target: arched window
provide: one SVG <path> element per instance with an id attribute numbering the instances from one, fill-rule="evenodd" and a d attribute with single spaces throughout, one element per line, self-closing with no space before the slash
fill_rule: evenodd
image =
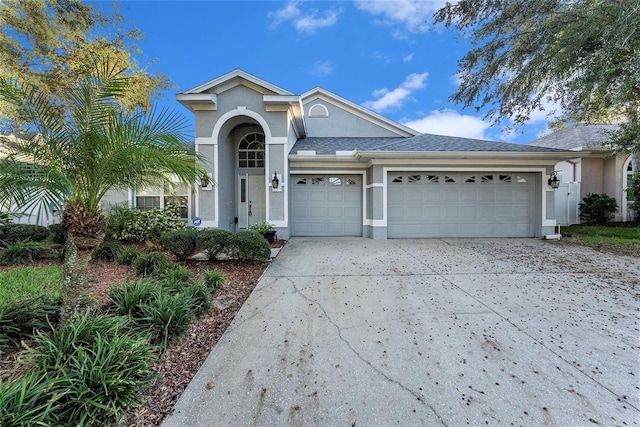
<path id="1" fill-rule="evenodd" d="M 628 187 L 629 181 L 631 177 L 634 173 L 633 169 L 633 165 L 631 156 L 630 155 L 624 164 L 623 169 L 623 187 L 622 210 L 622 220 L 625 221 L 631 220 L 633 217 L 633 209 L 630 207 L 635 205 L 639 201 L 634 201 L 631 195 L 628 194 L 626 190 Z"/>
<path id="2" fill-rule="evenodd" d="M 265 148 L 265 136 L 261 133 L 255 132 L 247 135 L 240 141 L 238 149 L 238 167 L 243 168 L 264 168 Z"/>

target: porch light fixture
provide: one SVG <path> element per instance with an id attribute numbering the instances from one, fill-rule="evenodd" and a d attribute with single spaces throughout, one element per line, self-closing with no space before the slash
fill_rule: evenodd
<path id="1" fill-rule="evenodd" d="M 279 185 L 279 180 L 277 176 L 277 172 L 275 171 L 274 170 L 274 175 L 271 181 L 273 190 L 274 189 L 278 189 Z"/>
<path id="2" fill-rule="evenodd" d="M 206 188 L 209 186 L 210 182 L 209 178 L 207 175 L 203 175 L 201 178 L 201 186 L 202 188 Z"/>
<path id="3" fill-rule="evenodd" d="M 560 182 L 556 171 L 552 172 L 548 181 L 549 186 L 550 186 L 554 189 L 555 189 L 559 188 Z"/>

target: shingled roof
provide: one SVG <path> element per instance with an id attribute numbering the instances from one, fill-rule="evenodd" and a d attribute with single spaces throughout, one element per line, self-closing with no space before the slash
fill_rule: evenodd
<path id="1" fill-rule="evenodd" d="M 535 146 L 491 141 L 467 138 L 428 134 L 422 134 L 412 137 L 351 138 L 339 137 L 310 137 L 298 140 L 291 149 L 290 154 L 297 154 L 301 151 L 313 151 L 318 155 L 334 155 L 338 151 L 381 152 L 520 152 L 524 153 L 539 152 L 555 152 L 560 150 Z"/>
<path id="2" fill-rule="evenodd" d="M 609 139 L 605 131 L 613 131 L 618 129 L 619 125 L 578 125 L 565 128 L 546 136 L 540 138 L 529 143 L 528 145 L 533 146 L 553 148 L 568 150 L 583 148 L 603 148 L 602 144 Z"/>

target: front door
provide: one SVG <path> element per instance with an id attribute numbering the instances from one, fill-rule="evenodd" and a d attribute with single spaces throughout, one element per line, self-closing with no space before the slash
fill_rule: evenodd
<path id="1" fill-rule="evenodd" d="M 255 175 L 243 174 L 239 176 L 239 196 L 238 229 L 243 230 L 247 229 L 253 224 L 262 222 L 266 220 L 265 197 L 265 179 L 263 175 Z"/>

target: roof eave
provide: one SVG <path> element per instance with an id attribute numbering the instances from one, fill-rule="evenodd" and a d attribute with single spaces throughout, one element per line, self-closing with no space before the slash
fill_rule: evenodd
<path id="1" fill-rule="evenodd" d="M 184 106 L 193 112 L 197 110 L 204 110 L 215 111 L 217 108 L 217 94 L 199 93 L 201 94 L 176 94 L 176 100 Z"/>
<path id="2" fill-rule="evenodd" d="M 283 107 L 291 110 L 293 120 L 298 138 L 305 138 L 307 134 L 302 102 L 301 97 L 296 95 L 263 95 L 263 101 L 268 111 L 271 110 L 276 110 Z"/>
<path id="3" fill-rule="evenodd" d="M 422 159 L 426 158 L 441 159 L 524 159 L 531 160 L 535 159 L 540 160 L 564 160 L 579 157 L 586 157 L 588 153 L 568 151 L 554 152 L 527 152 L 483 151 L 407 151 L 403 152 L 397 151 L 359 151 L 355 154 L 360 158 L 381 159 L 401 159 L 418 158 Z"/>

